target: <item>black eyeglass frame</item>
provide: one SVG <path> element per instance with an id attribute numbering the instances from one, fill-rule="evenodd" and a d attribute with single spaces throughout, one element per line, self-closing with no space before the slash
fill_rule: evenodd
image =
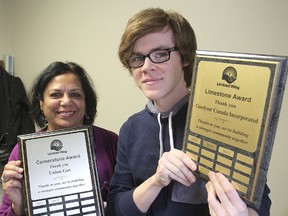
<path id="1" fill-rule="evenodd" d="M 144 64 L 146 58 L 148 57 L 150 61 L 156 64 L 162 63 L 166 62 L 170 60 L 170 56 L 172 51 L 177 51 L 177 47 L 176 46 L 174 47 L 154 50 L 149 53 L 145 55 L 135 55 L 138 57 L 143 57 L 143 61 L 142 62 L 139 66 L 135 67 L 130 65 L 129 59 L 133 57 L 132 56 L 126 60 L 126 61 L 130 68 L 134 68 L 133 69 L 142 67 Z M 168 52 L 168 58 L 163 61 L 157 62 L 153 61 L 150 56 L 152 54 L 156 52 L 160 51 L 163 50 L 164 50 Z"/>

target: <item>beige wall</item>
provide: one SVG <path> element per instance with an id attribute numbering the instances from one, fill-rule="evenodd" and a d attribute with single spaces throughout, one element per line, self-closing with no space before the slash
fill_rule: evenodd
<path id="1" fill-rule="evenodd" d="M 129 17 L 140 9 L 152 6 L 158 6 L 168 9 L 174 9 L 183 14 L 193 26 L 197 36 L 199 49 L 282 55 L 288 56 L 288 29 L 287 25 L 288 15 L 287 11 L 288 5 L 288 0 L 244 0 L 240 1 L 226 0 L 185 0 L 181 1 L 163 0 L 154 1 L 150 0 L 141 1 L 129 0 L 123 0 L 119 1 L 109 0 L 102 1 L 98 0 L 52 0 L 48 1 L 34 0 L 19 1 L 13 0 L 0 0 L 0 59 L 6 54 L 15 56 L 15 75 L 22 79 L 27 89 L 37 74 L 52 61 L 74 61 L 83 65 L 93 78 L 100 100 L 98 109 L 99 113 L 95 123 L 100 126 L 111 129 L 117 132 L 128 116 L 144 107 L 146 100 L 133 82 L 127 71 L 123 69 L 117 58 L 117 49 L 120 37 Z M 288 207 L 286 197 L 288 193 L 287 183 L 288 179 L 287 166 L 288 162 L 287 131 L 288 88 L 286 88 L 285 93 L 268 179 L 272 191 L 271 196 L 273 203 L 271 215 L 284 216 L 288 215 Z"/>

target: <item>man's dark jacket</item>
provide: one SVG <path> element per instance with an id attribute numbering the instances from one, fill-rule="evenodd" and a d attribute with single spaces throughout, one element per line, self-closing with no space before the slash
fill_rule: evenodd
<path id="1" fill-rule="evenodd" d="M 11 75 L 7 72 L 0 66 L 0 162 L 4 163 L 6 162 L 11 151 L 17 142 L 17 135 L 35 132 L 35 128 L 33 120 L 30 112 L 30 108 L 26 92 L 23 83 L 19 77 L 15 77 Z"/>

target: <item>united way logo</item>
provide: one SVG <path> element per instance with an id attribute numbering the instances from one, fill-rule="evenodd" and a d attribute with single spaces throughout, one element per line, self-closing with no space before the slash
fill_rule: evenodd
<path id="1" fill-rule="evenodd" d="M 226 68 L 225 68 L 222 74 L 222 80 L 224 80 L 228 83 L 230 84 L 234 82 L 237 78 L 237 72 L 235 68 L 231 66 L 230 66 Z"/>
<path id="2" fill-rule="evenodd" d="M 63 145 L 63 143 L 59 140 L 55 139 L 57 140 L 53 140 L 50 145 L 51 150 L 61 151 L 60 150 L 62 149 Z"/>

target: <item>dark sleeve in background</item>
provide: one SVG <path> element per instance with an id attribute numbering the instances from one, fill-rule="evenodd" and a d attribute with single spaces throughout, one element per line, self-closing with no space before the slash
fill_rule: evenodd
<path id="1" fill-rule="evenodd" d="M 2 93 L 0 93 L 1 109 L 0 118 L 2 122 L 0 125 L 1 136 L 0 155 L 0 163 L 6 163 L 9 155 L 12 150 L 17 142 L 17 135 L 35 132 L 35 127 L 34 122 L 32 116 L 30 112 L 30 108 L 28 98 L 23 83 L 19 77 L 15 77 L 7 73 L 4 69 L 0 67 L 0 71 L 1 75 L 0 84 Z"/>

